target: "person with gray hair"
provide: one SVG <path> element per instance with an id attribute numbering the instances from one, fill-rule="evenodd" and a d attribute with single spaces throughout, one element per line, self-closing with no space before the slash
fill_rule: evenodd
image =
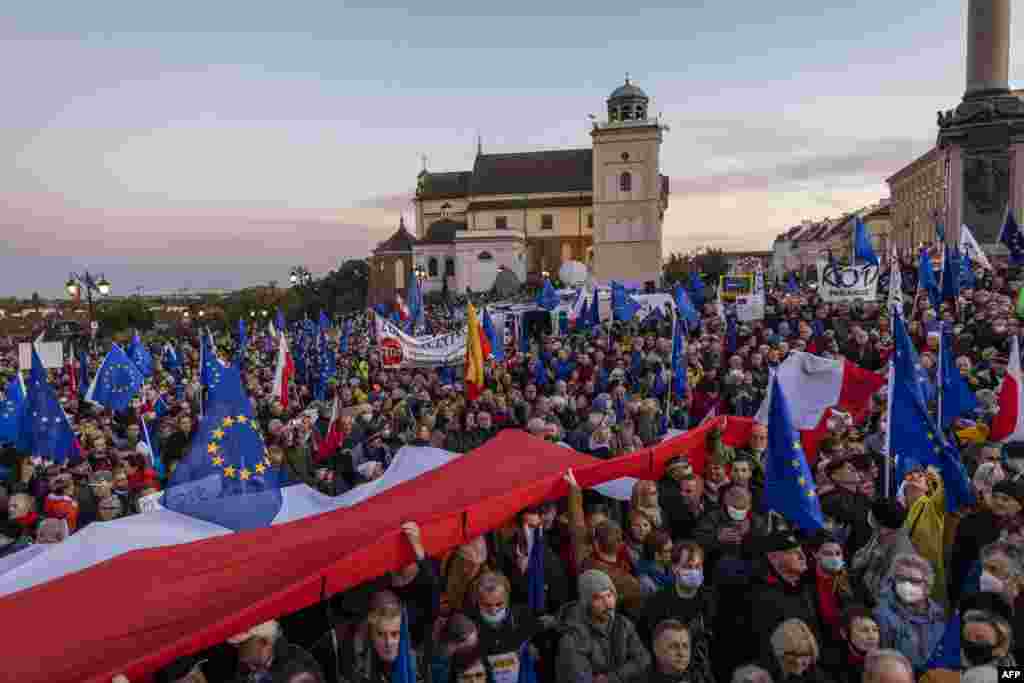
<path id="1" fill-rule="evenodd" d="M 931 654 L 942 639 L 946 623 L 945 610 L 928 596 L 936 576 L 931 564 L 919 555 L 911 554 L 902 554 L 894 557 L 886 580 L 883 586 L 879 604 L 874 612 L 874 617 L 879 626 L 881 647 L 899 650 L 909 658 L 916 674 L 924 673 Z"/>
<path id="2" fill-rule="evenodd" d="M 890 649 L 883 649 L 867 654 L 863 678 L 863 683 L 913 683 L 915 679 L 913 667 L 909 659 L 901 651 Z"/>
<path id="3" fill-rule="evenodd" d="M 757 665 L 749 664 L 737 668 L 734 672 L 731 678 L 731 683 L 773 683 L 773 679 L 767 670 Z"/>

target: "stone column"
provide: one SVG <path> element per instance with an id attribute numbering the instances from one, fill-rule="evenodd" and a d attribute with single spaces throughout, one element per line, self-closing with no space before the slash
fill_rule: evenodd
<path id="1" fill-rule="evenodd" d="M 967 78 L 965 99 L 999 92 L 1005 94 L 1008 90 L 1010 35 L 1010 0 L 969 0 L 967 38 Z"/>
<path id="2" fill-rule="evenodd" d="M 1019 225 L 1024 218 L 1024 137 L 1013 139 L 1010 149 L 1010 162 L 1011 181 L 1009 197 L 1010 206 Z"/>
<path id="3" fill-rule="evenodd" d="M 948 145 L 943 151 L 943 155 L 948 155 L 948 165 L 946 199 L 946 210 L 944 218 L 946 241 L 948 245 L 959 245 L 960 231 L 963 221 L 963 163 L 961 147 L 956 143 Z M 947 159 L 943 158 L 944 167 Z"/>

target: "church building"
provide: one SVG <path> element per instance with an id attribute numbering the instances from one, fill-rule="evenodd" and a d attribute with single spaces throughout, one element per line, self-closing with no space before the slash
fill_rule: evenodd
<path id="1" fill-rule="evenodd" d="M 592 121 L 591 148 L 496 154 L 478 152 L 471 171 L 431 172 L 425 169 L 417 176 L 415 236 L 403 226 L 375 249 L 371 261 L 370 304 L 394 300 L 393 293 L 403 293 L 410 269 L 420 269 L 424 292 L 448 290 L 454 292 L 490 290 L 500 270 L 512 271 L 520 281 L 539 282 L 545 272 L 556 275 L 562 264 L 573 259 L 588 264 L 595 280 L 603 284 L 614 280 L 642 285 L 660 282 L 662 266 L 662 226 L 669 195 L 668 178 L 660 174 L 660 146 L 667 127 L 649 113 L 649 97 L 628 79 L 607 98 L 607 121 Z"/>

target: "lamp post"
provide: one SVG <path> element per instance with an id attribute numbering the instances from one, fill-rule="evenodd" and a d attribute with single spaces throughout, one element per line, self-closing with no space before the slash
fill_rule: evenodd
<path id="1" fill-rule="evenodd" d="M 71 272 L 66 285 L 66 290 L 70 296 L 77 299 L 83 290 L 86 296 L 89 313 L 90 332 L 91 338 L 95 338 L 95 332 L 97 328 L 95 309 L 94 292 L 102 296 L 107 296 L 110 292 L 112 284 L 101 274 L 97 280 L 89 271 L 85 271 L 81 274 Z"/>

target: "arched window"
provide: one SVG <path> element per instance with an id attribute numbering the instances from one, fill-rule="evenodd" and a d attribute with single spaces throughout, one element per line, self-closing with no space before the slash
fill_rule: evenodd
<path id="1" fill-rule="evenodd" d="M 632 178 L 630 173 L 625 171 L 620 174 L 619 182 L 620 192 L 631 192 L 632 184 Z"/>
<path id="2" fill-rule="evenodd" d="M 451 206 L 450 204 L 446 202 L 441 207 L 441 216 L 443 220 L 449 217 Z"/>
<path id="3" fill-rule="evenodd" d="M 483 261 L 488 261 L 493 260 L 493 256 L 488 251 L 482 251 L 478 256 L 478 260 Z"/>
<path id="4" fill-rule="evenodd" d="M 436 257 L 431 257 L 428 262 L 428 277 L 438 277 L 438 261 Z"/>
<path id="5" fill-rule="evenodd" d="M 447 257 L 445 260 L 445 277 L 455 276 L 455 262 L 453 258 Z"/>
<path id="6" fill-rule="evenodd" d="M 395 261 L 394 267 L 395 269 L 395 289 L 403 289 L 405 286 L 405 274 L 404 261 L 400 259 Z"/>

